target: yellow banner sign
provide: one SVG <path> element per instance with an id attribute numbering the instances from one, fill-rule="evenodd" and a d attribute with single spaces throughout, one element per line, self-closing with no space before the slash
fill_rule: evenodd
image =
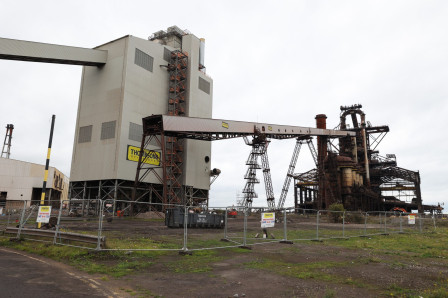
<path id="1" fill-rule="evenodd" d="M 158 152 L 150 150 L 145 149 L 145 151 L 142 157 L 142 162 L 147 164 L 159 166 L 160 164 L 161 155 L 160 152 Z M 140 148 L 134 146 L 128 145 L 127 154 L 127 160 L 138 162 L 139 160 Z"/>

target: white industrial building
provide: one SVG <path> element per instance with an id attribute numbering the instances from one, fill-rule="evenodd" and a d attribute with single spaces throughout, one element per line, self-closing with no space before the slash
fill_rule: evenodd
<path id="1" fill-rule="evenodd" d="M 107 51 L 107 61 L 103 67 L 84 66 L 83 70 L 70 177 L 72 189 L 72 197 L 83 198 L 99 198 L 130 199 L 135 178 L 138 156 L 135 152 L 140 148 L 142 137 L 142 118 L 154 114 L 168 114 L 170 77 L 167 69 L 172 51 L 179 50 L 188 54 L 188 62 L 186 66 L 185 107 L 181 116 L 212 118 L 212 98 L 213 86 L 212 79 L 205 74 L 200 50 L 203 40 L 176 27 L 171 27 L 166 31 L 160 31 L 154 34 L 150 41 L 128 35 L 95 48 L 97 50 Z M 207 197 L 210 184 L 210 168 L 211 146 L 210 142 L 189 140 L 184 143 L 183 186 L 193 188 L 197 196 Z M 154 184 L 153 190 L 161 189 L 160 182 L 149 177 L 144 182 Z M 160 151 L 160 146 L 154 145 L 151 150 Z"/>
<path id="2" fill-rule="evenodd" d="M 23 201 L 26 200 L 28 206 L 31 200 L 37 202 L 41 199 L 43 181 L 45 169 L 45 165 L 38 164 L 1 157 L 0 160 L 0 207 L 7 209 L 23 207 Z M 49 171 L 47 183 L 46 202 L 50 200 L 54 202 L 59 202 L 68 199 L 69 179 L 64 174 L 54 167 L 49 167 Z"/>

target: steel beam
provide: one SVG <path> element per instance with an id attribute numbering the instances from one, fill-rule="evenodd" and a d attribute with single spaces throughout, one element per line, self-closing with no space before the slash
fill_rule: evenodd
<path id="1" fill-rule="evenodd" d="M 67 46 L 50 44 L 26 41 L 2 38 L 0 38 L 0 59 L 50 63 L 91 66 L 103 66 L 107 61 L 108 52 L 104 50 L 89 49 L 85 48 Z"/>
<path id="2" fill-rule="evenodd" d="M 143 119 L 143 127 L 145 135 L 158 134 L 162 131 L 167 135 L 193 139 L 206 140 L 210 141 L 215 140 L 248 136 L 256 134 L 264 134 L 267 138 L 278 139 L 283 139 L 294 138 L 304 136 L 326 136 L 333 138 L 351 136 L 355 136 L 356 132 L 337 130 L 312 128 L 308 127 L 292 126 L 262 123 L 215 119 L 187 117 L 181 117 L 162 115 L 153 115 Z"/>

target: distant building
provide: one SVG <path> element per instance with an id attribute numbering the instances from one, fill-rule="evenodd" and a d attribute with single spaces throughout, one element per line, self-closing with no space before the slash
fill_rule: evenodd
<path id="1" fill-rule="evenodd" d="M 45 169 L 45 165 L 10 159 L 0 158 L 0 206 L 6 209 L 23 207 L 23 200 L 29 201 L 32 200 L 37 202 L 41 199 L 43 180 Z M 46 200 L 46 204 L 50 198 L 50 201 L 59 202 L 68 198 L 69 178 L 57 169 L 50 166 L 47 183 Z"/>

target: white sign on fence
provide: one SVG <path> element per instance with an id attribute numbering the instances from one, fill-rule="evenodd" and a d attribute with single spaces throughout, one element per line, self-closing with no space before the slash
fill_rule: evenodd
<path id="1" fill-rule="evenodd" d="M 269 213 L 262 213 L 261 216 L 261 228 L 265 228 L 274 227 L 275 221 L 275 213 L 271 212 Z"/>
<path id="2" fill-rule="evenodd" d="M 414 225 L 415 223 L 415 215 L 408 215 L 408 224 L 410 224 Z"/>
<path id="3" fill-rule="evenodd" d="M 51 206 L 40 206 L 39 209 L 37 218 L 36 222 L 41 223 L 49 223 L 51 212 Z"/>

